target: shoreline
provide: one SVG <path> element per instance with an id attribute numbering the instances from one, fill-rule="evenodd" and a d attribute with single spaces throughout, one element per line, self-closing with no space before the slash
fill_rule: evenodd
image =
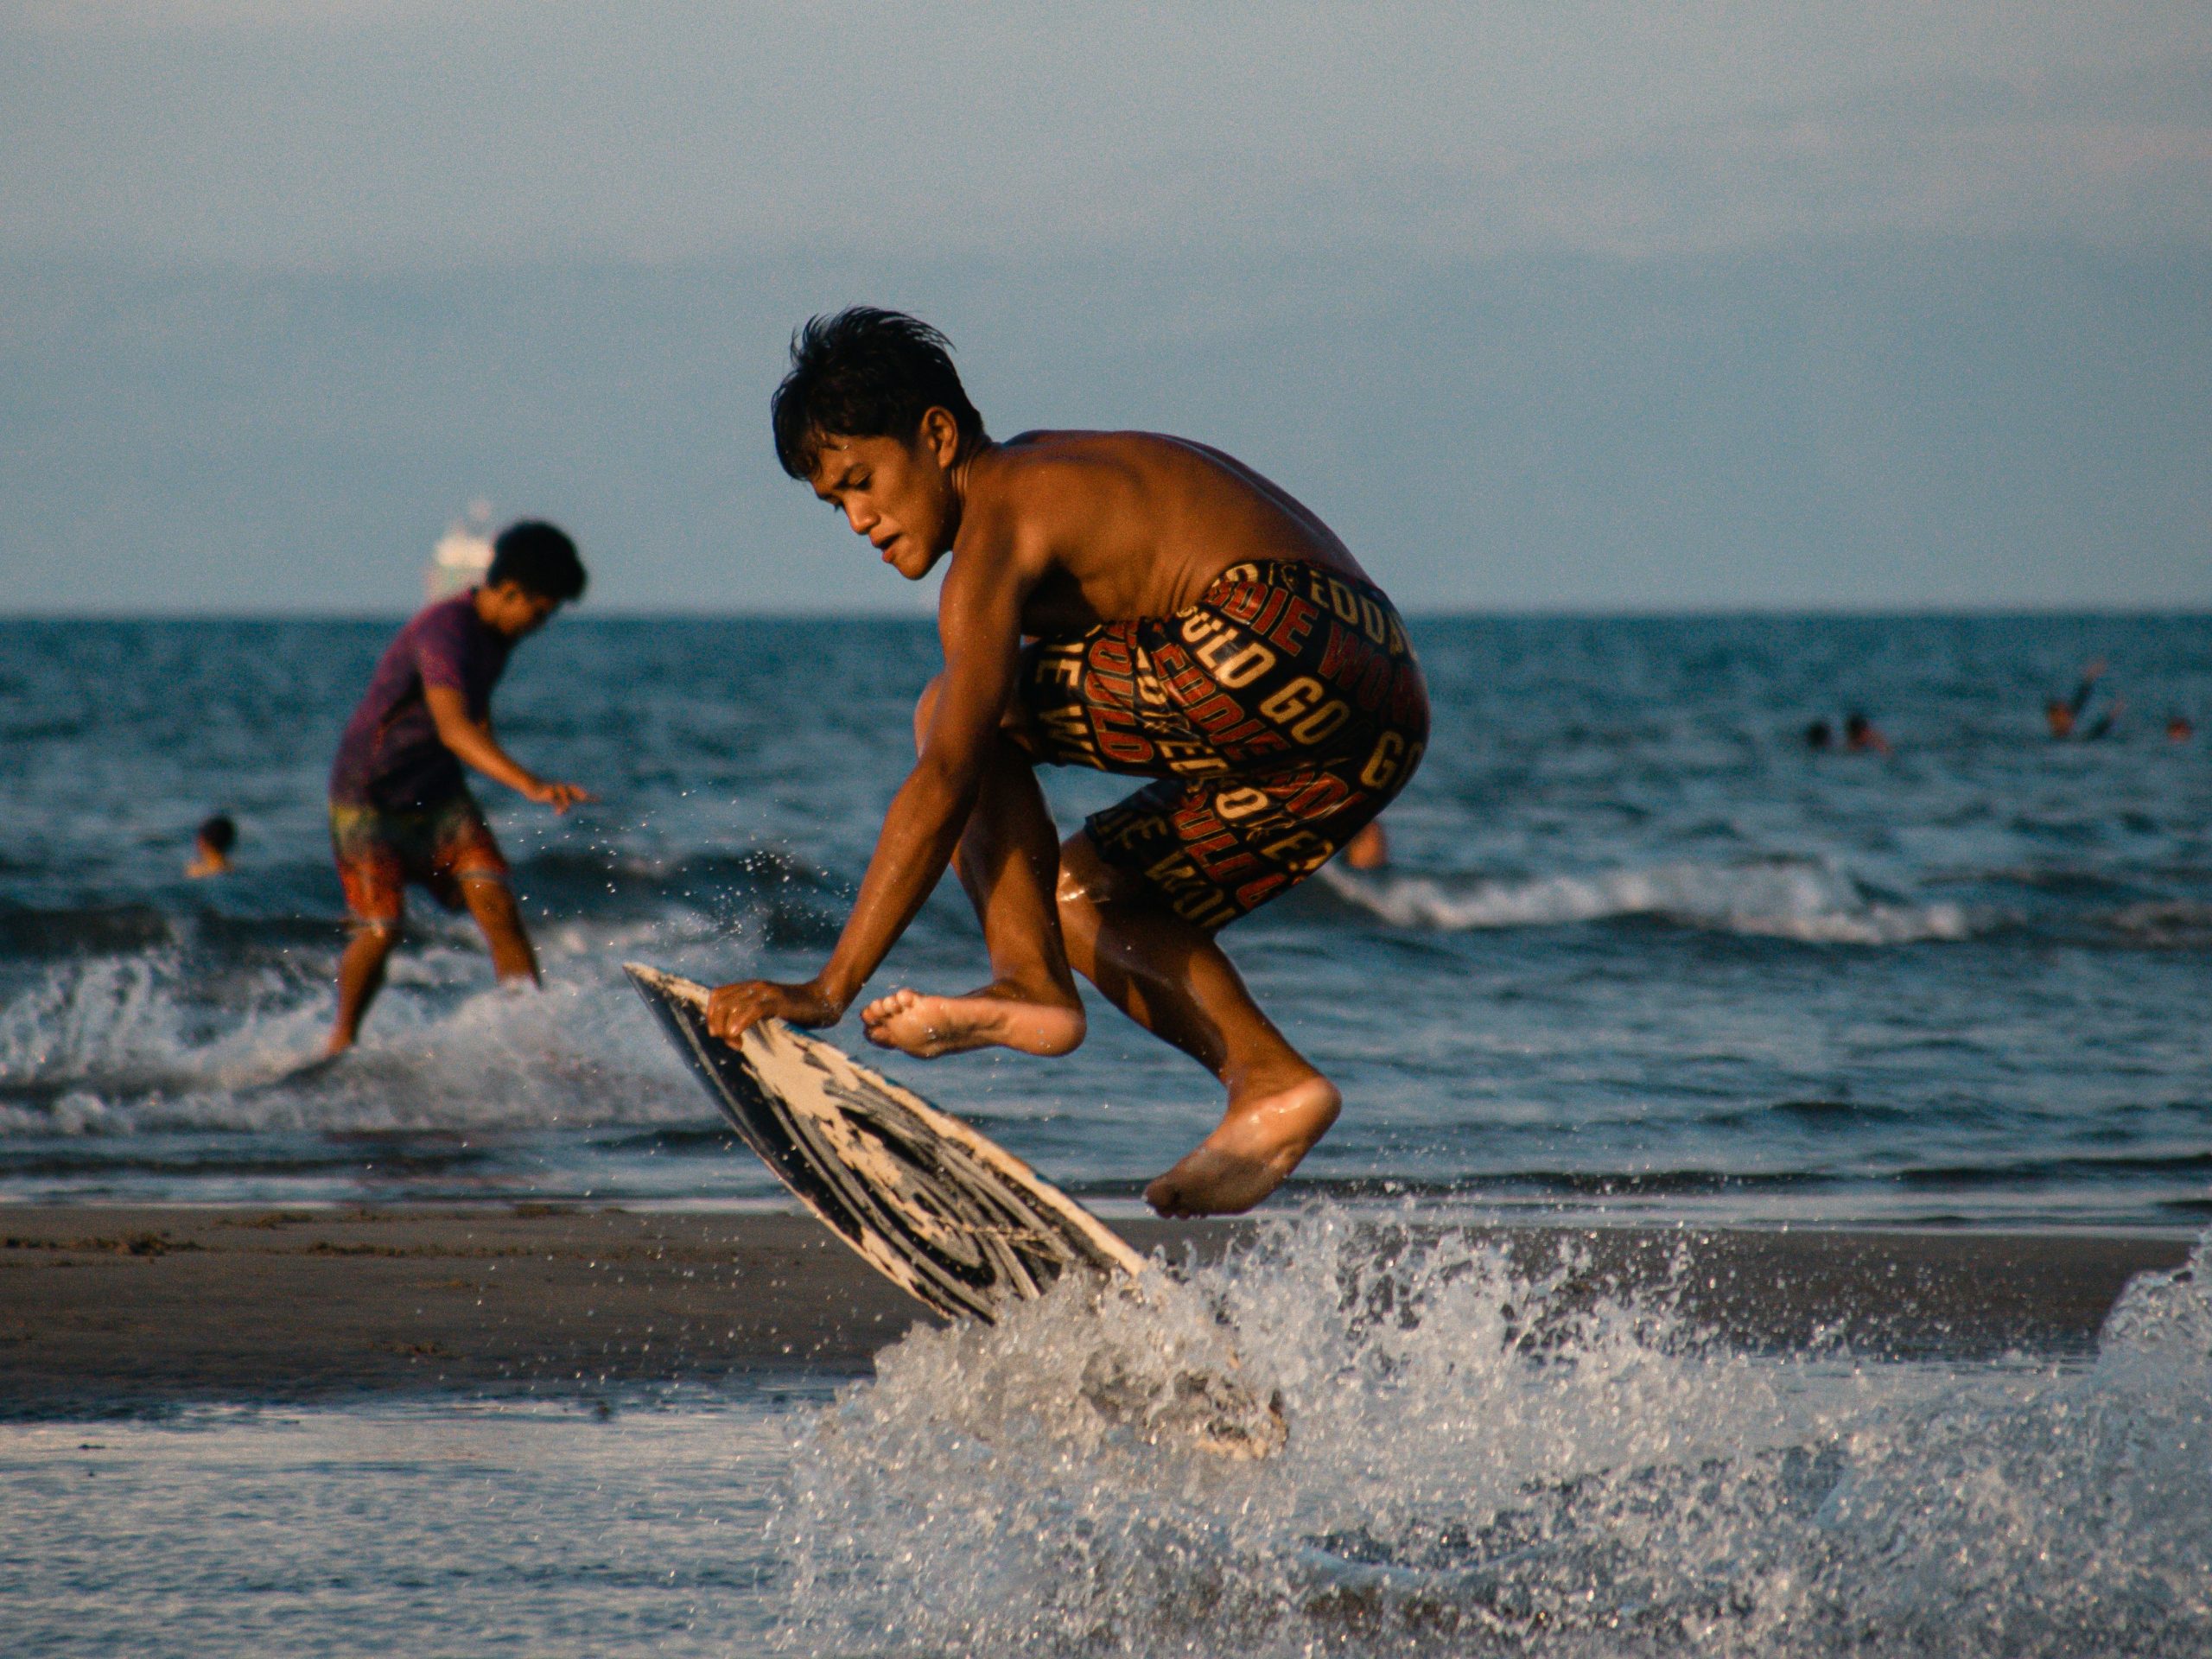
<path id="1" fill-rule="evenodd" d="M 147 1410 L 195 1403 L 333 1404 L 385 1395 L 571 1398 L 642 1385 L 867 1376 L 874 1353 L 927 1315 L 808 1216 L 754 1209 L 647 1211 L 526 1205 L 316 1211 L 255 1206 L 0 1205 L 0 1417 L 17 1420 Z M 2074 1231 L 1996 1233 L 1511 1225 L 1459 1227 L 1536 1268 L 1572 1247 L 1584 1255 L 1577 1285 L 1590 1293 L 1665 1289 L 1688 1328 L 1732 1348 L 1787 1351 L 1832 1345 L 1872 1357 L 1961 1359 L 2083 1355 L 2128 1278 L 2185 1261 L 2188 1238 Z M 1210 1261 L 1255 1236 L 1254 1222 L 1111 1221 L 1139 1250 Z M 1395 1221 L 1375 1223 L 1378 1249 L 1404 1232 Z"/>

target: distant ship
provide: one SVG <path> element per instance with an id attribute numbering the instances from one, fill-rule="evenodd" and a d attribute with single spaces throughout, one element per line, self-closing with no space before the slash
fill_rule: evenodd
<path id="1" fill-rule="evenodd" d="M 433 602 L 457 594 L 481 582 L 492 562 L 493 550 L 491 537 L 492 509 L 488 501 L 472 501 L 464 518 L 454 520 L 435 545 L 431 562 L 424 572 L 427 599 Z"/>

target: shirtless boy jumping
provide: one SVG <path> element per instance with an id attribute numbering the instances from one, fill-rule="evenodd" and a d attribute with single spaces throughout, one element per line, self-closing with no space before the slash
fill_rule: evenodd
<path id="1" fill-rule="evenodd" d="M 712 994 L 709 1028 L 730 1042 L 766 1015 L 813 1027 L 836 1024 L 952 862 L 982 922 L 993 979 L 965 996 L 894 991 L 861 1010 L 869 1039 L 923 1058 L 994 1044 L 1050 1056 L 1075 1049 L 1086 1030 L 1071 967 L 1129 1016 L 1214 1072 L 1229 1095 L 1222 1123 L 1145 1193 L 1163 1215 L 1248 1210 L 1279 1185 L 1338 1116 L 1340 1094 L 1259 1010 L 1214 934 L 1313 873 L 1384 807 L 1418 766 L 1428 731 L 1426 688 L 1397 613 L 1336 536 L 1289 494 L 1225 454 L 1187 441 L 1144 433 L 1031 432 L 1001 443 L 988 437 L 937 331 L 898 313 L 857 308 L 804 327 L 772 408 L 779 459 L 911 581 L 950 556 L 938 607 L 944 665 L 916 708 L 917 764 L 894 798 L 848 922 L 826 967 L 805 984 L 741 981 Z M 1038 763 L 1084 766 L 1156 779 L 1060 842 L 1033 772 Z"/>

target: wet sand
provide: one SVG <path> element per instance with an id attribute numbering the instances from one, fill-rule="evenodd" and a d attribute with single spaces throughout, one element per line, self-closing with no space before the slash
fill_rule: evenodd
<path id="1" fill-rule="evenodd" d="M 529 1206 L 334 1211 L 77 1206 L 0 1208 L 0 1414 L 23 1417 L 219 1401 L 304 1402 L 398 1393 L 579 1395 L 637 1384 L 867 1373 L 873 1354 L 925 1314 L 809 1218 L 794 1214 L 575 1211 Z M 2184 1260 L 2187 1241 L 2145 1235 L 1478 1229 L 1533 1265 L 1568 1247 L 1584 1251 L 1588 1289 L 1671 1284 L 1688 1323 L 1729 1344 L 1767 1350 L 1835 1343 L 1882 1357 L 1974 1357 L 2084 1351 L 2128 1278 Z M 1250 1234 L 1247 1224 L 1117 1223 L 1138 1248 L 1211 1258 Z"/>

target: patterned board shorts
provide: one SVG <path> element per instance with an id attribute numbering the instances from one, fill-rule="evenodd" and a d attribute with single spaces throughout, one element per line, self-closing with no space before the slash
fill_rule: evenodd
<path id="1" fill-rule="evenodd" d="M 1074 639 L 1039 640 L 1026 649 L 1020 684 L 1027 743 L 1039 760 L 1160 779 L 1086 821 L 1087 834 L 1106 862 L 1139 875 L 1177 914 L 1210 931 L 1247 913 L 1313 873 L 1384 808 L 1418 766 L 1429 731 L 1426 686 L 1400 619 L 1386 597 L 1370 584 L 1300 562 L 1242 563 L 1223 573 L 1197 604 L 1173 615 L 1105 623 Z"/>
<path id="2" fill-rule="evenodd" d="M 404 887 L 410 881 L 425 887 L 446 908 L 455 911 L 463 906 L 461 882 L 470 880 L 510 880 L 509 866 L 473 797 L 465 791 L 424 808 L 398 810 L 331 802 L 330 815 L 334 849 L 348 910 L 359 923 L 394 926 L 403 918 Z"/>

